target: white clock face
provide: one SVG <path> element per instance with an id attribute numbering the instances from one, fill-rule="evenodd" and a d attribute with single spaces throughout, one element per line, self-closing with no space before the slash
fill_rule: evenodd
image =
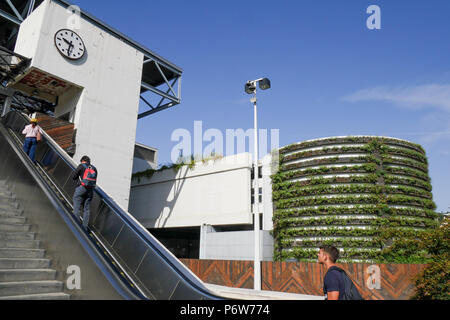
<path id="1" fill-rule="evenodd" d="M 63 29 L 58 31 L 55 35 L 55 45 L 60 53 L 65 57 L 73 60 L 77 60 L 83 57 L 86 51 L 83 40 L 81 38 L 78 34 L 71 30 Z"/>

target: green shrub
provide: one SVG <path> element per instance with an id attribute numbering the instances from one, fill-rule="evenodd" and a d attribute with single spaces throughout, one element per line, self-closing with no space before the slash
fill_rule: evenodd
<path id="1" fill-rule="evenodd" d="M 450 300 L 450 227 L 448 219 L 446 219 L 440 228 L 421 234 L 420 239 L 420 247 L 425 250 L 430 255 L 432 260 L 422 272 L 415 278 L 416 294 L 410 299 L 423 300 Z"/>

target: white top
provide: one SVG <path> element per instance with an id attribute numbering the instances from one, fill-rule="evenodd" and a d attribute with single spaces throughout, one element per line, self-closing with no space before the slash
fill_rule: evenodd
<path id="1" fill-rule="evenodd" d="M 34 128 L 32 124 L 28 125 L 27 125 L 22 132 L 22 134 L 25 134 L 25 137 L 28 138 L 37 138 L 38 131 L 39 132 L 41 132 L 40 128 L 37 124 Z"/>

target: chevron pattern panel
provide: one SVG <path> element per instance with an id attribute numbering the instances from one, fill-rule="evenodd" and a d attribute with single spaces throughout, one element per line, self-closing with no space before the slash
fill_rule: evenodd
<path id="1" fill-rule="evenodd" d="M 216 260 L 205 260 L 181 259 L 182 262 L 204 282 L 214 284 L 231 287 L 244 288 L 252 289 L 254 285 L 253 278 L 253 261 L 238 261 Z"/>
<path id="2" fill-rule="evenodd" d="M 406 300 L 414 294 L 414 283 L 413 278 L 424 269 L 426 265 L 396 264 L 379 264 L 375 265 L 358 263 L 337 264 L 346 271 L 353 281 L 364 298 L 370 300 Z M 313 295 L 324 295 L 322 290 L 325 268 L 317 263 L 271 262 L 262 262 L 262 289 L 284 292 Z M 181 261 L 204 282 L 225 286 L 243 288 L 253 288 L 253 261 L 196 260 L 183 259 Z M 379 278 L 373 273 L 374 265 L 379 272 Z M 376 279 L 379 280 L 379 289 L 377 285 Z"/>

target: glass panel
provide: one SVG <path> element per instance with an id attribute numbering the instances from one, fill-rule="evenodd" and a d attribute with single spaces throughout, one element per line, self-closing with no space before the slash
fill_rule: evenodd
<path id="1" fill-rule="evenodd" d="M 189 300 L 203 300 L 204 296 L 203 295 L 192 288 L 188 286 L 182 282 L 180 282 L 177 287 L 175 291 L 170 298 L 172 300 L 185 300 L 187 296 L 188 298 L 189 296 Z"/>
<path id="2" fill-rule="evenodd" d="M 101 209 L 98 215 L 93 223 L 93 227 L 111 246 L 121 229 L 123 225 L 121 221 L 111 209 L 104 204 L 102 204 Z"/>
<path id="3" fill-rule="evenodd" d="M 77 181 L 75 180 L 71 180 L 73 179 L 69 176 L 65 184 L 62 188 L 62 190 L 64 193 L 67 199 L 72 199 L 73 197 L 73 195 L 77 186 Z M 91 204 L 91 213 L 92 211 L 93 206 Z M 72 173 L 71 171 L 67 171 L 71 173 L 69 175 L 73 174 Z"/>
<path id="4" fill-rule="evenodd" d="M 61 188 L 64 186 L 68 178 L 68 175 L 70 175 L 71 170 L 68 170 L 68 166 L 61 158 L 58 164 L 55 169 L 53 174 L 57 180 L 58 183 Z"/>
<path id="5" fill-rule="evenodd" d="M 35 158 L 43 167 L 43 163 L 45 159 L 45 157 L 48 152 L 50 148 L 47 143 L 38 143 L 36 150 Z"/>
<path id="6" fill-rule="evenodd" d="M 55 171 L 59 164 L 62 160 L 58 157 L 60 156 L 56 154 L 56 158 L 55 161 L 47 166 L 46 165 L 47 171 L 47 172 L 55 181 L 53 182 L 57 182 L 55 174 Z"/>
<path id="7" fill-rule="evenodd" d="M 170 296 L 178 282 L 179 278 L 167 264 L 154 252 L 151 249 L 147 254 L 138 270 L 136 274 L 142 282 L 151 292 L 154 297 L 159 300 L 167 300 Z"/>
<path id="8" fill-rule="evenodd" d="M 93 225 L 96 220 L 98 215 L 99 215 L 101 207 L 101 199 L 95 191 L 94 194 L 93 198 L 91 202 L 91 215 L 90 220 Z"/>
<path id="9" fill-rule="evenodd" d="M 127 225 L 122 231 L 114 244 L 113 248 L 132 271 L 135 272 L 144 255 L 148 249 L 147 244 L 137 237 L 133 230 L 132 231 Z M 130 248 L 134 248 L 131 251 Z"/>

